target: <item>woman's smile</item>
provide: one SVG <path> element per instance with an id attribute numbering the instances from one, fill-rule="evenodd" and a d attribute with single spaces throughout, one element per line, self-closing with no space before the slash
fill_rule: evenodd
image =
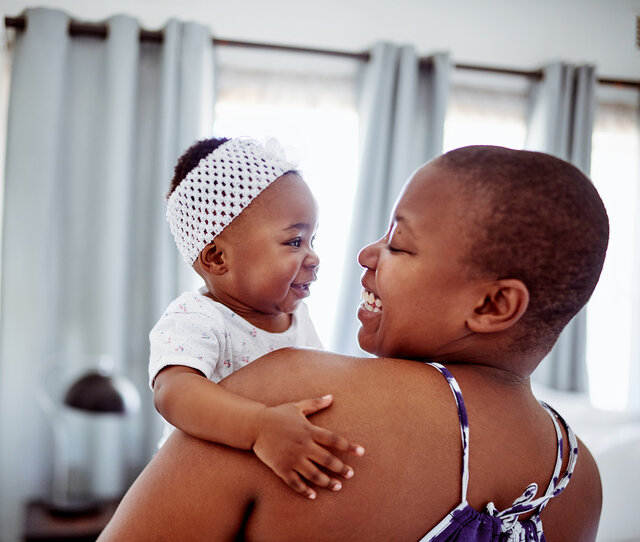
<path id="1" fill-rule="evenodd" d="M 367 311 L 376 313 L 382 311 L 382 301 L 372 292 L 366 289 L 363 289 L 361 295 L 363 301 L 362 306 Z"/>

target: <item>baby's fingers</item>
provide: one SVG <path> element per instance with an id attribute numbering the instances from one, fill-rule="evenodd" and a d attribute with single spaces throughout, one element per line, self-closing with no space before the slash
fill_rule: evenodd
<path id="1" fill-rule="evenodd" d="M 341 481 L 331 477 L 319 469 L 315 464 L 308 460 L 303 462 L 297 470 L 302 477 L 320 487 L 325 487 L 338 492 L 342 487 Z"/>
<path id="2" fill-rule="evenodd" d="M 325 449 L 317 445 L 311 452 L 308 457 L 313 462 L 329 470 L 342 475 L 345 479 L 350 479 L 354 473 L 353 469 L 338 458 Z"/>
<path id="3" fill-rule="evenodd" d="M 285 483 L 295 491 L 308 498 L 312 500 L 316 499 L 316 492 L 304 483 L 301 478 L 298 474 L 292 471 L 287 476 L 281 476 Z"/>
<path id="4" fill-rule="evenodd" d="M 323 446 L 351 453 L 352 455 L 363 456 L 365 452 L 364 446 L 359 445 L 351 442 L 345 438 L 338 435 L 326 429 L 314 425 L 312 435 L 315 442 Z"/>
<path id="5" fill-rule="evenodd" d="M 294 404 L 299 409 L 301 413 L 307 416 L 328 407 L 332 403 L 333 399 L 332 395 L 324 395 L 326 396 L 309 399 L 301 400 Z"/>

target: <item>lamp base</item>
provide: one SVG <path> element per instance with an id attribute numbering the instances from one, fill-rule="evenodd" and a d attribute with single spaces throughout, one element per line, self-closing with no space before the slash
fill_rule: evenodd
<path id="1" fill-rule="evenodd" d="M 98 512 L 100 505 L 99 501 L 91 495 L 71 495 L 63 497 L 52 497 L 45 500 L 44 503 L 47 509 L 51 514 L 61 516 L 72 516 L 89 515 Z"/>

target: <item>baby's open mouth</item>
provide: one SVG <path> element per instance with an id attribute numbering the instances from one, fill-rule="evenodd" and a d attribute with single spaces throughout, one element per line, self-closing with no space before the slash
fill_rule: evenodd
<path id="1" fill-rule="evenodd" d="M 304 291 L 308 291 L 310 286 L 311 282 L 304 282 L 306 283 L 301 283 L 297 284 L 293 283 L 291 285 L 292 288 Z"/>
<path id="2" fill-rule="evenodd" d="M 361 295 L 363 301 L 362 305 L 367 311 L 374 312 L 382 312 L 382 304 L 381 299 L 377 297 L 370 291 L 363 289 Z"/>

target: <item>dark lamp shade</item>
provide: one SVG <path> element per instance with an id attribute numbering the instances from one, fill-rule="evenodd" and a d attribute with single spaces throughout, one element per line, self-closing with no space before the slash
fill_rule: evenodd
<path id="1" fill-rule="evenodd" d="M 122 415 L 136 411 L 139 405 L 139 395 L 133 384 L 124 378 L 93 371 L 84 375 L 74 382 L 65 395 L 64 403 L 73 408 L 96 413 L 110 413 Z"/>

